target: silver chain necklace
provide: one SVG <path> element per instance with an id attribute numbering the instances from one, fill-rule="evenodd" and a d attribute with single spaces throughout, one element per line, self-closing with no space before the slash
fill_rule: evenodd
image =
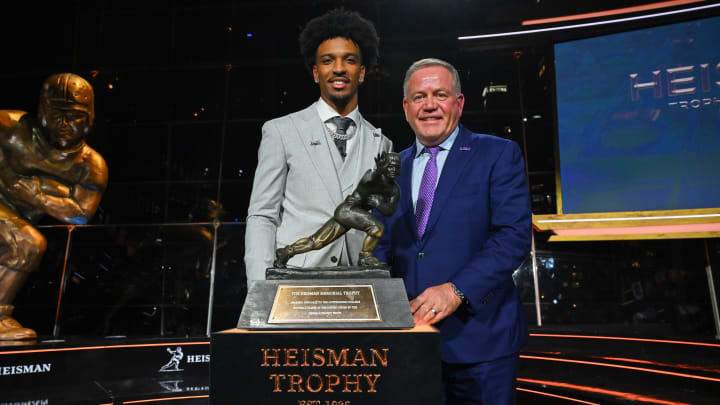
<path id="1" fill-rule="evenodd" d="M 323 126 L 330 137 L 334 139 L 347 141 L 353 137 L 357 131 L 357 127 L 356 125 L 355 131 L 351 134 L 340 134 L 335 131 L 331 130 L 323 121 Z M 349 126 L 348 129 L 350 128 Z"/>

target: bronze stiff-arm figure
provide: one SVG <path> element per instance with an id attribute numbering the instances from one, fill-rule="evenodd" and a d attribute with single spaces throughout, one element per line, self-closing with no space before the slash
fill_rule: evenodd
<path id="1" fill-rule="evenodd" d="M 382 264 L 372 254 L 383 233 L 384 229 L 382 222 L 373 215 L 371 210 L 375 209 L 383 215 L 387 216 L 392 215 L 397 208 L 400 197 L 400 190 L 394 179 L 400 175 L 401 161 L 399 154 L 391 152 L 383 152 L 380 156 L 375 158 L 376 164 L 376 169 L 367 171 L 360 180 L 356 188 L 336 209 L 333 216 L 317 231 L 309 237 L 302 238 L 290 245 L 277 249 L 274 266 L 278 268 L 284 268 L 290 258 L 298 254 L 323 248 L 343 235 L 350 229 L 358 229 L 367 233 L 357 262 L 358 266 L 371 266 Z"/>
<path id="2" fill-rule="evenodd" d="M 35 331 L 24 327 L 12 317 L 13 301 L 29 274 L 38 267 L 46 247 L 46 239 L 33 225 L 39 218 L 47 214 L 67 224 L 85 224 L 95 213 L 107 184 L 108 172 L 104 158 L 85 143 L 85 137 L 91 130 L 94 118 L 94 93 L 91 85 L 80 76 L 70 73 L 51 75 L 42 85 L 37 118 L 16 110 L 0 110 L 0 340 L 17 340 L 37 337 Z"/>

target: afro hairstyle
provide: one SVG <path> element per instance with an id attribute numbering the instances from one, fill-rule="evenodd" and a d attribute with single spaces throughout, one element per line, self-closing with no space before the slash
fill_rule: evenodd
<path id="1" fill-rule="evenodd" d="M 357 44 L 361 52 L 362 63 L 368 70 L 375 66 L 379 55 L 379 38 L 373 23 L 362 17 L 359 13 L 341 8 L 337 8 L 329 11 L 324 15 L 311 19 L 301 33 L 299 39 L 301 53 L 307 69 L 312 73 L 312 69 L 315 64 L 316 52 L 320 44 L 326 40 L 340 37 L 349 39 Z"/>

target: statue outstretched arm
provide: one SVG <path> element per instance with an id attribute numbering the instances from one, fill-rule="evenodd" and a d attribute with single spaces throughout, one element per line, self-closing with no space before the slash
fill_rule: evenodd
<path id="1" fill-rule="evenodd" d="M 380 197 L 375 200 L 377 201 L 376 205 L 371 205 L 380 213 L 385 216 L 390 216 L 394 213 L 397 208 L 399 201 L 400 193 L 399 188 L 395 187 L 392 194 L 388 198 L 384 198 Z"/>
<path id="2" fill-rule="evenodd" d="M 52 178 L 43 176 L 19 177 L 12 186 L 15 195 L 20 199 L 42 210 L 47 214 L 65 223 L 76 224 L 86 224 L 94 214 L 100 202 L 104 190 L 107 184 L 107 167 L 101 156 L 95 153 L 88 158 L 86 169 L 87 172 L 79 183 L 68 185 Z"/>

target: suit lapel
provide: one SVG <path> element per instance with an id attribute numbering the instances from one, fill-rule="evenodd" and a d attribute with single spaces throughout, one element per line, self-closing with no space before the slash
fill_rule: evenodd
<path id="1" fill-rule="evenodd" d="M 328 140 L 317 113 L 315 103 L 296 114 L 291 116 L 297 133 L 319 178 L 320 178 L 328 192 L 334 204 L 339 205 L 343 200 L 339 179 L 329 150 L 329 146 L 336 147 L 328 144 Z"/>
<path id="2" fill-rule="evenodd" d="M 432 207 L 426 228 L 425 235 L 431 234 L 448 200 L 450 193 L 464 172 L 464 168 L 470 161 L 473 154 L 469 145 L 471 139 L 470 132 L 460 125 L 458 135 L 445 161 L 435 193 Z M 428 241 L 427 236 L 422 241 Z"/>
<path id="3" fill-rule="evenodd" d="M 413 145 L 406 157 L 401 161 L 401 175 L 399 178 L 399 184 L 401 191 L 401 206 L 400 208 L 407 226 L 410 228 L 410 232 L 415 240 L 417 241 L 417 228 L 412 199 L 412 180 L 413 164 L 416 151 L 416 146 L 414 142 Z"/>

